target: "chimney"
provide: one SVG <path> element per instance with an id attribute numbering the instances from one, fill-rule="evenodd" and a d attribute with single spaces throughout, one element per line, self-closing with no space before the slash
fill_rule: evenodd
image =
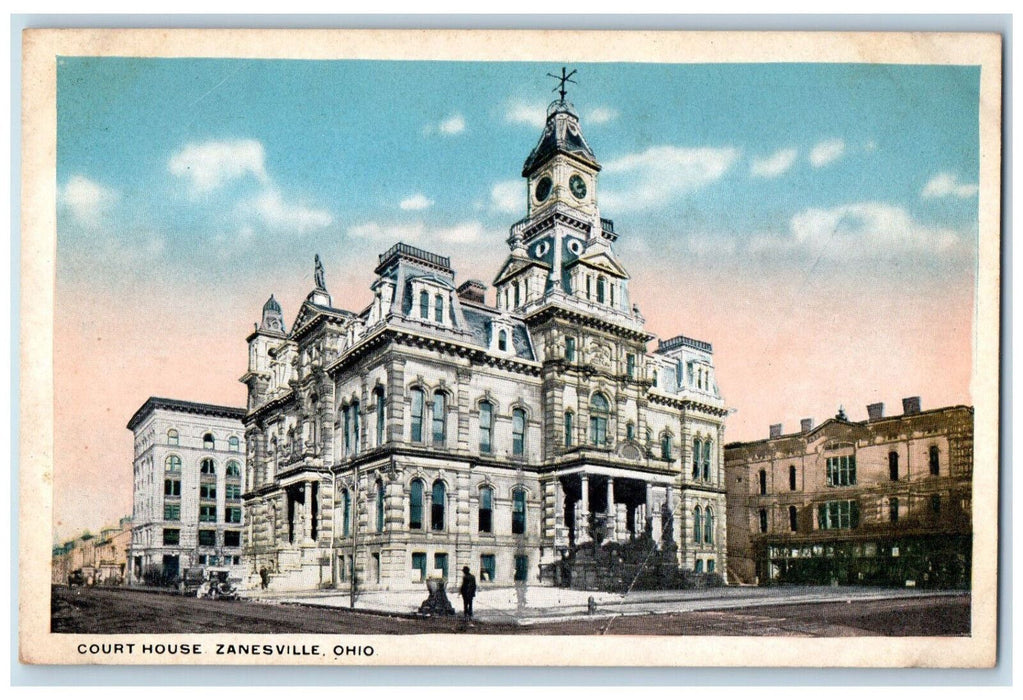
<path id="1" fill-rule="evenodd" d="M 814 418 L 805 418 L 800 421 L 801 429 L 801 433 L 806 433 L 810 432 L 813 428 L 814 424 Z"/>
<path id="2" fill-rule="evenodd" d="M 487 286 L 478 280 L 471 279 L 459 286 L 456 292 L 459 298 L 468 301 L 480 303 L 485 303 L 485 297 Z"/>
<path id="3" fill-rule="evenodd" d="M 769 432 L 770 438 L 777 438 L 781 436 L 783 427 L 783 424 L 774 424 L 770 426 Z"/>
<path id="4" fill-rule="evenodd" d="M 911 415 L 920 413 L 921 409 L 921 401 L 919 396 L 902 398 L 903 410 L 904 415 Z"/>
<path id="5" fill-rule="evenodd" d="M 871 421 L 875 421 L 884 417 L 884 404 L 882 403 L 867 404 L 868 420 Z"/>

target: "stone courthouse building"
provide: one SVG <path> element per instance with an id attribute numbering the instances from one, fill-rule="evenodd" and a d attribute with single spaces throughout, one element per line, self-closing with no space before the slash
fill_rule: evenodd
<path id="1" fill-rule="evenodd" d="M 811 419 L 803 420 L 799 432 L 784 434 L 781 425 L 771 426 L 769 439 L 726 445 L 728 548 L 729 573 L 734 581 L 750 583 L 828 583 L 939 587 L 967 587 L 970 580 L 972 534 L 973 408 L 961 405 L 922 411 L 919 396 L 903 399 L 903 415 L 885 416 L 883 403 L 867 405 L 868 420 L 850 422 L 844 411 L 815 428 Z"/>
<path id="2" fill-rule="evenodd" d="M 370 304 L 332 298 L 318 257 L 314 286 L 288 327 L 280 304 L 271 296 L 248 343 L 248 404 L 244 420 L 247 451 L 244 545 L 250 575 L 266 568 L 272 589 L 347 588 L 354 569 L 361 590 L 419 587 L 425 576 L 454 577 L 468 565 L 482 583 L 565 583 L 559 575 L 575 546 L 588 541 L 625 542 L 647 531 L 688 570 L 725 572 L 724 403 L 716 384 L 711 344 L 680 335 L 657 343 L 630 299 L 630 276 L 614 251 L 618 233 L 599 208 L 599 163 L 581 131 L 577 113 L 563 97 L 549 106 L 545 128 L 522 169 L 524 218 L 510 227 L 508 256 L 493 280 L 494 291 L 473 278 L 460 283 L 448 257 L 399 243 L 379 256 Z"/>

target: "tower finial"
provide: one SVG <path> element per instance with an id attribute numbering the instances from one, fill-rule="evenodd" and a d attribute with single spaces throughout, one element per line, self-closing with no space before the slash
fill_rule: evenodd
<path id="1" fill-rule="evenodd" d="M 564 102 L 566 94 L 565 83 L 570 83 L 577 84 L 577 81 L 571 80 L 571 77 L 578 72 L 574 69 L 570 72 L 566 72 L 566 66 L 561 68 L 561 76 L 549 73 L 546 75 L 559 81 L 559 85 L 551 91 L 559 92 L 561 101 Z"/>

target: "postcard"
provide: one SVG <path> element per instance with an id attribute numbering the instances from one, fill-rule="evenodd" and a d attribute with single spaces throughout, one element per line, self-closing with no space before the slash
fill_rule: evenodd
<path id="1" fill-rule="evenodd" d="M 1001 38 L 993 34 L 716 32 L 30 29 L 24 35 L 20 312 L 20 659 L 34 664 L 991 667 L 996 660 L 998 514 Z"/>

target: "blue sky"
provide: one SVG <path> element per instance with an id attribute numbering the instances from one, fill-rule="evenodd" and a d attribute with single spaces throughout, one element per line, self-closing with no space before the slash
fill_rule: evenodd
<path id="1" fill-rule="evenodd" d="M 58 184 L 61 196 L 59 243 L 71 254 L 95 252 L 97 226 L 119 246 L 132 245 L 169 275 L 213 272 L 227 259 L 245 264 L 249 273 L 281 264 L 274 248 L 284 242 L 304 260 L 318 250 L 328 261 L 382 249 L 401 236 L 445 252 L 502 244 L 508 227 L 525 211 L 520 166 L 539 134 L 556 66 L 534 63 L 364 62 L 61 58 L 58 73 Z M 925 268 L 948 263 L 931 248 L 950 236 L 972 234 L 976 219 L 978 68 L 941 66 L 581 64 L 568 97 L 580 110 L 584 132 L 605 168 L 601 183 L 603 214 L 616 220 L 625 250 L 667 247 L 668 252 L 712 258 L 753 242 L 755 251 L 770 247 L 782 265 L 806 252 L 790 240 L 799 214 L 822 212 L 822 220 L 804 222 L 812 228 L 840 219 L 853 234 L 865 226 L 909 229 L 896 253 L 911 252 Z"/>
<path id="2" fill-rule="evenodd" d="M 244 339 L 271 292 L 281 301 L 289 325 L 312 284 L 312 255 L 321 254 L 335 305 L 357 311 L 366 306 L 377 255 L 399 240 L 450 256 L 460 281 L 472 277 L 490 284 L 507 252 L 508 228 L 526 213 L 521 166 L 540 135 L 559 64 L 76 58 L 58 59 L 56 386 L 55 532 L 66 534 L 107 523 L 131 511 L 131 436 L 123 425 L 150 394 L 243 406 Z M 769 424 L 812 416 L 824 421 L 842 403 L 853 420 L 865 418 L 864 404 L 923 394 L 925 408 L 970 401 L 977 224 L 979 68 L 966 66 L 575 64 L 577 84 L 569 87 L 586 137 L 603 167 L 596 192 L 603 216 L 615 220 L 618 257 L 633 276 L 629 293 L 660 338 L 681 333 L 713 342 L 719 385 L 730 408 L 727 440 L 763 438 Z"/>

